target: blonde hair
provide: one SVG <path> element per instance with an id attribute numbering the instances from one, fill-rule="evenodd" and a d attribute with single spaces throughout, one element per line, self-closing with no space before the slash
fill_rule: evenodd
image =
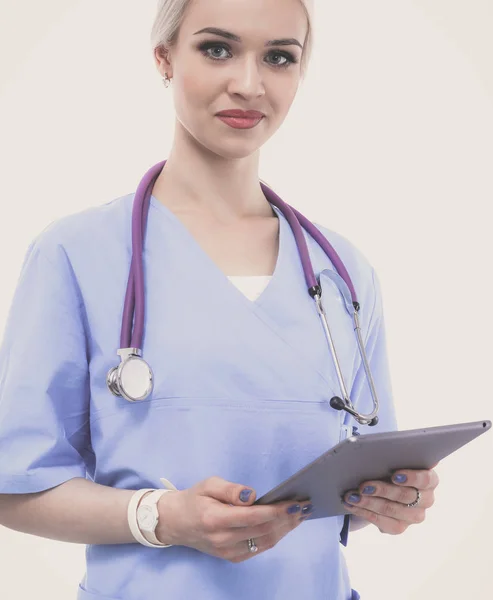
<path id="1" fill-rule="evenodd" d="M 151 43 L 152 51 L 159 47 L 169 48 L 175 44 L 178 36 L 179 29 L 190 0 L 158 0 L 156 14 L 151 33 Z M 301 60 L 300 68 L 301 78 L 304 79 L 311 54 L 313 46 L 313 24 L 314 0 L 300 0 L 306 15 L 308 23 L 308 28 Z"/>

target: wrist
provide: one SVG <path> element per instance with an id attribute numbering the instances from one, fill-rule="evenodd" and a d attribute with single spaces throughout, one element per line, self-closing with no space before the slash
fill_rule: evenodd
<path id="1" fill-rule="evenodd" d="M 173 517 L 174 509 L 174 498 L 176 493 L 169 492 L 163 494 L 159 499 L 156 505 L 158 512 L 158 523 L 156 527 L 155 534 L 160 543 L 173 545 L 177 545 L 176 538 L 174 534 L 172 525 L 174 521 Z"/>

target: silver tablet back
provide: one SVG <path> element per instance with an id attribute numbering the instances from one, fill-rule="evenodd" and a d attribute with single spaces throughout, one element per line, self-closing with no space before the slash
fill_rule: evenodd
<path id="1" fill-rule="evenodd" d="M 307 518 L 314 519 L 348 513 L 341 500 L 345 492 L 359 487 L 362 482 L 368 480 L 390 480 L 392 473 L 400 469 L 430 469 L 438 462 L 491 428 L 491 421 L 486 420 L 469 423 L 463 423 L 420 429 L 351 436 L 338 444 L 257 500 L 254 504 L 267 504 L 284 500 L 311 500 L 314 506 L 314 512 Z"/>

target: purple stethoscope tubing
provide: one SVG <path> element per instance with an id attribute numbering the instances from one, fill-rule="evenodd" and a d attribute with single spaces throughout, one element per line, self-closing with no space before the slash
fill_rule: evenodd
<path id="1" fill-rule="evenodd" d="M 279 208 L 287 220 L 293 232 L 298 249 L 309 293 L 316 301 L 318 311 L 321 317 L 334 360 L 339 381 L 344 398 L 334 397 L 330 402 L 332 407 L 338 410 L 344 409 L 362 424 L 376 425 L 377 421 L 378 400 L 368 363 L 359 325 L 358 314 L 360 307 L 354 286 L 348 272 L 338 254 L 322 233 L 305 217 L 298 211 L 286 203 L 272 190 L 261 182 L 261 187 L 267 200 Z M 353 317 L 360 352 L 374 402 L 374 411 L 368 415 L 362 415 L 355 410 L 349 398 L 335 349 L 321 301 L 321 288 L 315 276 L 306 241 L 302 231 L 302 227 L 308 232 L 324 251 L 347 286 L 349 290 L 354 308 Z M 123 311 L 120 345 L 121 349 L 142 349 L 145 314 L 145 304 L 143 256 L 143 246 L 153 185 L 167 161 L 164 160 L 151 167 L 145 174 L 137 188 L 134 199 L 132 213 L 132 256 Z"/>

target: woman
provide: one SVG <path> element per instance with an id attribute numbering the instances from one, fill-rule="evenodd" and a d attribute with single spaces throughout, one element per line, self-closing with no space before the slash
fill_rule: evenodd
<path id="1" fill-rule="evenodd" d="M 154 59 L 167 87 L 172 80 L 177 113 L 173 151 L 153 184 L 144 245 L 146 306 L 144 353 L 154 372 L 154 388 L 146 399 L 132 402 L 110 391 L 106 375 L 115 364 L 131 256 L 132 194 L 54 222 L 33 241 L 26 256 L 7 323 L 1 354 L 0 451 L 0 522 L 7 527 L 45 537 L 87 545 L 87 570 L 78 592 L 78 600 L 149 600 L 161 597 L 207 600 L 297 598 L 344 600 L 360 597 L 351 588 L 340 544 L 346 544 L 348 531 L 373 523 L 384 533 L 401 533 L 412 523 L 422 522 L 438 481 L 435 471 L 402 471 L 394 483 L 366 482 L 346 495 L 351 516 L 309 520 L 311 502 L 251 506 L 259 497 L 338 442 L 352 422 L 346 412 L 333 410 L 327 402 L 339 389 L 315 305 L 307 291 L 293 234 L 282 212 L 268 202 L 258 179 L 259 149 L 284 121 L 304 73 L 311 48 L 312 5 L 301 0 L 164 0 L 159 3 L 153 34 Z M 379 424 L 364 433 L 397 429 L 387 363 L 381 293 L 375 272 L 360 251 L 341 235 L 317 225 L 339 254 L 352 277 L 361 303 L 361 327 L 380 400 Z M 309 235 L 306 239 L 346 379 L 351 385 L 351 398 L 358 412 L 371 413 L 371 401 L 352 328 L 339 293 L 326 273 L 334 273 L 333 265 Z M 260 111 L 262 117 L 251 122 L 218 117 L 218 113 L 232 109 Z M 172 492 L 155 494 L 162 481 Z M 418 489 L 422 495 L 418 506 L 410 507 Z M 142 515 L 142 506 L 152 514 L 149 522 Z"/>

